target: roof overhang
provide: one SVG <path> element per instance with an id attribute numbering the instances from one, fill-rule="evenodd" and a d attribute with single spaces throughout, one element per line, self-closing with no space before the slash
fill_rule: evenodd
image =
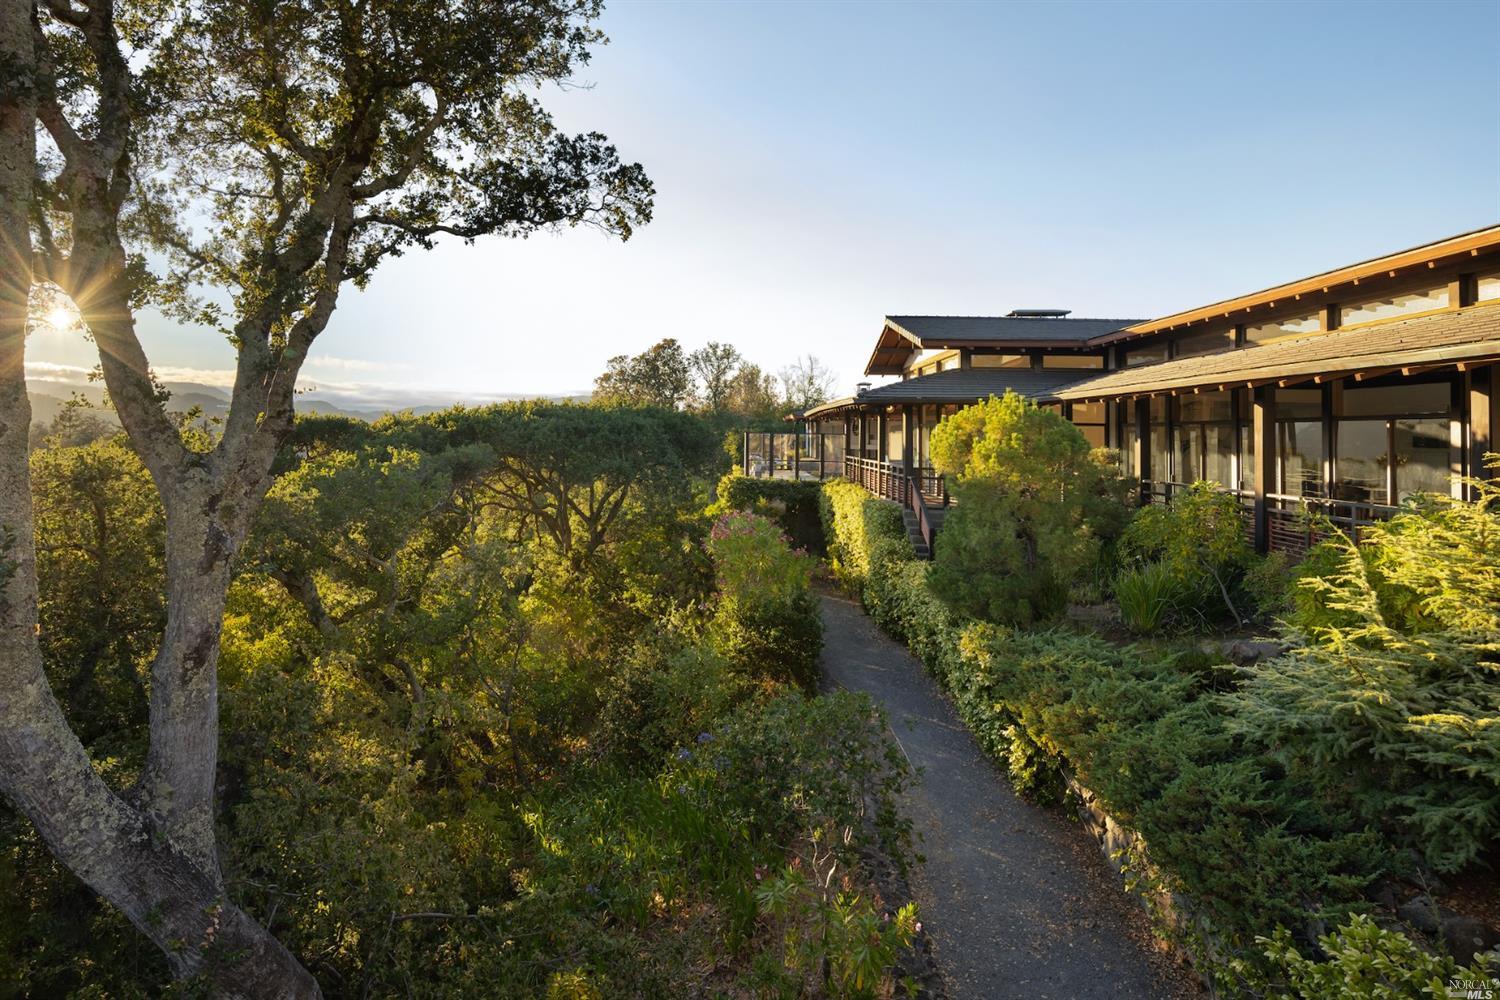
<path id="1" fill-rule="evenodd" d="M 1009 350 L 1056 350 L 1069 351 L 1089 348 L 1090 342 L 1087 338 L 1067 339 L 1009 339 L 1005 340 L 924 336 L 907 329 L 890 317 L 886 317 L 875 348 L 864 371 L 865 375 L 900 375 L 904 373 L 912 355 L 922 350 L 939 350 L 981 348 Z"/>
<path id="2" fill-rule="evenodd" d="M 1239 349 L 1117 370 L 1081 380 L 1059 390 L 1056 395 L 1062 400 L 1087 401 L 1270 385 L 1284 386 L 1308 382 L 1319 383 L 1351 377 L 1362 379 L 1400 372 L 1408 375 L 1447 367 L 1463 368 L 1500 361 L 1500 302 L 1369 328 L 1330 333 L 1300 340 Z"/>
<path id="3" fill-rule="evenodd" d="M 1340 286 L 1355 285 L 1366 279 L 1403 276 L 1419 269 L 1432 269 L 1500 248 L 1500 225 L 1494 225 L 1431 243 L 1375 258 L 1230 299 L 1165 316 L 1093 338 L 1090 346 L 1100 346 L 1155 333 L 1188 327 L 1198 323 L 1227 319 L 1285 306 L 1304 297 L 1329 292 Z"/>
<path id="4" fill-rule="evenodd" d="M 901 375 L 910 356 L 923 348 L 919 338 L 887 319 L 884 323 L 880 336 L 864 371 L 865 375 Z"/>

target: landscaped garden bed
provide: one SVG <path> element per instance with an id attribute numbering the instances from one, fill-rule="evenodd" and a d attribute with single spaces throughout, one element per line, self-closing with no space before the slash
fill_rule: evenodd
<path id="1" fill-rule="evenodd" d="M 936 563 L 915 560 L 895 507 L 846 482 L 825 485 L 823 506 L 830 561 L 837 576 L 885 629 L 905 641 L 949 692 L 965 722 L 1022 793 L 1045 803 L 1073 798 L 1095 825 L 1105 827 L 1126 879 L 1216 992 L 1254 996 L 1368 995 L 1380 985 L 1395 996 L 1445 990 L 1449 977 L 1484 979 L 1485 952 L 1496 944 L 1492 892 L 1447 892 L 1442 887 L 1480 885 L 1500 823 L 1500 500 L 1492 483 L 1472 503 L 1430 498 L 1366 534 L 1358 547 L 1334 537 L 1297 568 L 1256 556 L 1246 547 L 1236 511 L 1204 485 L 1170 506 L 1128 511 L 1107 461 L 1060 419 L 1014 397 L 970 408 L 938 429 L 932 445 L 960 500 L 939 538 Z M 1063 615 L 1070 596 L 1115 600 L 1135 643 Z M 1274 643 L 1235 663 L 1208 636 L 1251 637 L 1253 620 Z"/>

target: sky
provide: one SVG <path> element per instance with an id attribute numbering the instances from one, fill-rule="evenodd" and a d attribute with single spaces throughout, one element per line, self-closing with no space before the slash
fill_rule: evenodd
<path id="1" fill-rule="evenodd" d="M 1500 221 L 1500 0 L 1470 3 L 675 3 L 614 0 L 600 23 L 610 39 L 570 88 L 542 92 L 562 128 L 606 132 L 626 159 L 642 161 L 656 185 L 655 219 L 624 244 L 587 228 L 511 241 L 454 242 L 385 263 L 366 292 L 349 288 L 308 364 L 303 384 L 442 402 L 499 395 L 586 392 L 609 358 L 674 336 L 688 349 L 723 340 L 772 372 L 808 352 L 828 363 L 846 392 L 859 377 L 886 314 L 1002 314 L 1014 308 L 1068 308 L 1075 316 L 1154 317 Z M 214 384 L 233 363 L 223 338 L 146 315 L 139 329 L 159 375 Z M 76 334 L 40 332 L 28 346 L 35 371 L 92 367 L 91 347 Z"/>

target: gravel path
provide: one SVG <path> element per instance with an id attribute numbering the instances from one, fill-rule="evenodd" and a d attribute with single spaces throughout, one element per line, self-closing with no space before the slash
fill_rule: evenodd
<path id="1" fill-rule="evenodd" d="M 956 1000 L 1003 998 L 1154 998 L 1202 996 L 1191 974 L 1176 965 L 1151 938 L 1145 912 L 1128 899 L 1091 836 L 1060 814 L 1023 803 L 960 722 L 951 703 L 905 648 L 882 634 L 855 603 L 827 589 L 820 596 L 827 635 L 822 664 L 826 678 L 837 687 L 867 692 L 885 708 L 901 747 L 920 772 L 906 802 L 927 861 L 913 872 L 912 884 L 948 993 Z"/>

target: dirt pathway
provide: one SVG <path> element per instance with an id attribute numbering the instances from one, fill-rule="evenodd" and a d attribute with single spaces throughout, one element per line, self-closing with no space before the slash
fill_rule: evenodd
<path id="1" fill-rule="evenodd" d="M 828 680 L 840 688 L 867 692 L 885 708 L 904 752 L 921 772 L 905 804 L 921 837 L 919 849 L 927 859 L 913 874 L 912 884 L 944 981 L 953 1000 L 1201 997 L 1191 974 L 1173 964 L 1152 941 L 1145 916 L 1126 896 L 1089 834 L 1060 814 L 1024 804 L 962 726 L 952 706 L 921 666 L 902 646 L 882 634 L 855 603 L 828 589 L 820 596 L 827 635 L 822 667 Z"/>

